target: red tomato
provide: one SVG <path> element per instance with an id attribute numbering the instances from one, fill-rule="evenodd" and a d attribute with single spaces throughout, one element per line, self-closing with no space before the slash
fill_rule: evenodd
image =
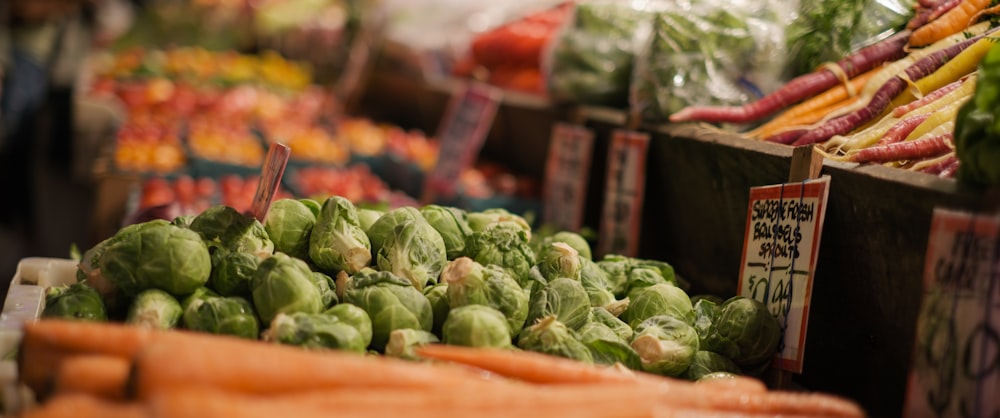
<path id="1" fill-rule="evenodd" d="M 174 180 L 173 187 L 177 197 L 177 201 L 184 205 L 188 205 L 195 201 L 196 193 L 194 179 L 189 176 L 183 175 Z"/>

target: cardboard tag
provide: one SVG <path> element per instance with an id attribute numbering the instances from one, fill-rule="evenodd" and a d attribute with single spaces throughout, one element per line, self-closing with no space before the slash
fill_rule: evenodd
<path id="1" fill-rule="evenodd" d="M 924 278 L 925 292 L 917 324 L 912 365 L 904 409 L 904 417 L 1000 417 L 1000 303 L 1000 217 L 970 214 L 937 208 L 933 215 L 925 260 Z"/>
<path id="2" fill-rule="evenodd" d="M 454 197 L 460 174 L 474 162 L 491 128 L 501 97 L 501 90 L 479 83 L 471 83 L 457 89 L 440 126 L 438 136 L 440 147 L 436 166 L 428 175 L 425 182 L 425 201 L 431 200 L 428 195 L 436 195 L 448 198 Z"/>
<path id="3" fill-rule="evenodd" d="M 600 254 L 618 254 L 628 256 L 637 256 L 645 183 L 646 162 L 649 140 L 649 134 L 625 130 L 617 130 L 613 133 L 608 154 L 607 174 L 604 201 L 600 225 L 598 248 Z"/>
<path id="4" fill-rule="evenodd" d="M 781 325 L 783 336 L 773 365 L 778 369 L 801 373 L 802 369 L 812 286 L 827 202 L 830 178 L 825 176 L 814 180 L 751 188 L 738 290 L 738 294 L 758 300 L 765 304 Z"/>
<path id="5" fill-rule="evenodd" d="M 554 125 L 547 159 L 545 181 L 543 196 L 543 218 L 544 222 L 560 230 L 577 231 L 582 227 L 594 138 L 593 132 L 583 126 L 560 122 Z"/>

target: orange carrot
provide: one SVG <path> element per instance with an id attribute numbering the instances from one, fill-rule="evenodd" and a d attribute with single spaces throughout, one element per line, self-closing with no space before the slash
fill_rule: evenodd
<path id="1" fill-rule="evenodd" d="M 135 403 L 124 403 L 112 401 L 83 394 L 67 394 L 54 397 L 38 407 L 27 409 L 19 418 L 64 418 L 68 417 L 79 418 L 141 418 L 152 417 L 145 410 L 143 406 Z"/>
<path id="2" fill-rule="evenodd" d="M 102 355 L 74 355 L 63 360 L 59 366 L 52 385 L 53 394 L 57 396 L 68 394 L 85 394 L 110 400 L 125 400 L 125 385 L 128 378 L 130 365 L 128 361 L 118 357 Z"/>
<path id="3" fill-rule="evenodd" d="M 973 23 L 972 21 L 977 14 L 988 6 L 991 0 L 963 0 L 960 4 L 953 8 L 936 19 L 924 25 L 913 31 L 909 41 L 909 46 L 914 47 L 924 46 L 944 38 L 950 35 L 958 33 Z"/>
<path id="4" fill-rule="evenodd" d="M 159 341 L 136 354 L 130 384 L 130 392 L 142 400 L 159 391 L 178 387 L 215 388 L 247 393 L 267 394 L 291 392 L 309 389 L 345 387 L 398 387 L 421 389 L 431 386 L 475 387 L 482 383 L 498 384 L 500 380 L 488 378 L 483 374 L 465 367 L 417 363 L 393 358 L 375 357 L 340 351 L 309 351 L 296 347 L 270 344 L 234 338 L 222 338 L 207 334 L 203 337 L 186 341 Z"/>
<path id="5" fill-rule="evenodd" d="M 815 110 L 786 118 L 782 115 L 746 133 L 746 135 L 753 138 L 764 139 L 791 129 L 802 129 L 823 121 L 830 115 L 841 109 L 850 107 L 858 101 L 858 98 L 848 98 L 843 100 Z"/>
<path id="6" fill-rule="evenodd" d="M 788 109 L 778 117 L 789 117 L 803 115 L 842 101 L 856 95 L 870 78 L 878 72 L 880 68 L 876 68 L 855 77 L 848 82 L 849 85 L 841 84 Z"/>

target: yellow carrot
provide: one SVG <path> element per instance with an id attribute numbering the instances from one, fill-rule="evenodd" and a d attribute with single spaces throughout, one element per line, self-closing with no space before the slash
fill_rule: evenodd
<path id="1" fill-rule="evenodd" d="M 915 99 L 956 81 L 963 77 L 976 71 L 979 64 L 996 41 L 991 37 L 984 37 L 968 47 L 931 74 L 911 84 L 911 88 L 906 90 L 894 99 L 889 108 L 895 108 L 910 102 Z"/>
<path id="2" fill-rule="evenodd" d="M 943 131 L 953 127 L 959 109 L 970 97 L 965 97 L 955 101 L 935 111 L 922 123 L 915 128 L 903 141 L 907 141 L 937 133 L 945 133 Z"/>

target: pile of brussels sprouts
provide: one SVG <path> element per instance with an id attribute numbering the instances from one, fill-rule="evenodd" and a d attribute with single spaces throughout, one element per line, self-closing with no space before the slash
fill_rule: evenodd
<path id="1" fill-rule="evenodd" d="M 225 206 L 215 206 L 198 215 L 131 225 L 85 252 L 79 266 L 77 284 L 49 289 L 43 316 L 99 320 L 111 319 L 159 329 L 179 328 L 276 342 L 316 349 L 333 349 L 414 358 L 414 347 L 429 343 L 531 350 L 598 364 L 616 364 L 663 375 L 693 379 L 716 373 L 751 373 L 766 369 L 776 349 L 780 332 L 777 322 L 761 303 L 737 296 L 724 302 L 706 297 L 693 301 L 677 284 L 672 266 L 663 262 L 611 255 L 594 262 L 587 241 L 571 231 L 534 237 L 526 219 L 501 209 L 471 212 L 444 206 L 405 207 L 383 212 L 357 207 L 342 197 L 332 197 L 321 203 L 308 199 L 276 200 L 263 223 Z"/>

